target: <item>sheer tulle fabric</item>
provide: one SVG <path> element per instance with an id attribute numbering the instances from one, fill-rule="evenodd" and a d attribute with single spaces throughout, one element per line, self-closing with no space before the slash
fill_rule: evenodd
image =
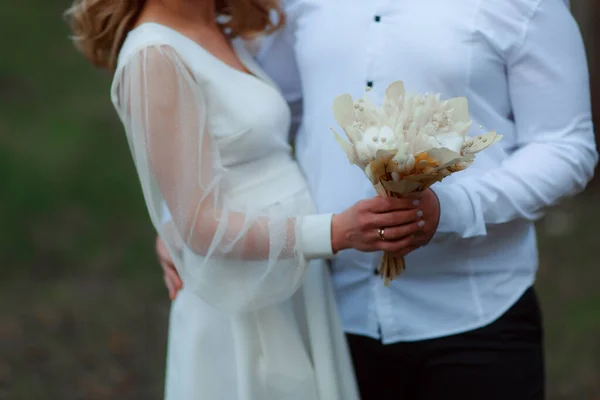
<path id="1" fill-rule="evenodd" d="M 152 221 L 169 247 L 186 286 L 213 306 L 229 313 L 235 313 L 258 309 L 289 298 L 302 282 L 306 264 L 303 254 L 297 247 L 297 216 L 313 213 L 312 203 L 306 195 L 298 197 L 279 193 L 262 187 L 260 193 L 253 193 L 249 185 L 242 191 L 238 181 L 260 179 L 251 175 L 251 168 L 236 168 L 223 165 L 221 152 L 226 153 L 229 139 L 212 135 L 207 113 L 211 105 L 207 103 L 201 77 L 196 76 L 172 48 L 167 46 L 149 46 L 132 54 L 117 72 L 113 88 L 113 100 L 124 125 Z M 172 215 L 172 221 L 163 225 L 161 219 L 163 199 Z"/>

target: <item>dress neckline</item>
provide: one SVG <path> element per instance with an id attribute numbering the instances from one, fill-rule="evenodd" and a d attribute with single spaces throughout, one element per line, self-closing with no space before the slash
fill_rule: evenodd
<path id="1" fill-rule="evenodd" d="M 208 57 L 225 68 L 239 74 L 265 82 L 270 84 L 270 82 L 258 73 L 252 64 L 246 59 L 249 55 L 242 51 L 241 50 L 239 44 L 234 40 L 231 41 L 232 50 L 240 62 L 245 68 L 247 70 L 242 70 L 229 64 L 212 53 L 205 48 L 199 43 L 177 30 L 166 25 L 156 22 L 148 21 L 140 24 L 130 31 L 130 34 L 144 27 L 157 27 L 165 30 L 177 36 L 191 44 L 197 48 Z"/>

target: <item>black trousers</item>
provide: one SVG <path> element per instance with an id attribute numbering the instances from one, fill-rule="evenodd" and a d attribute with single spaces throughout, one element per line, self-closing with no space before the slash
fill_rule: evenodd
<path id="1" fill-rule="evenodd" d="M 531 287 L 504 315 L 494 322 L 482 328 L 464 333 L 436 339 L 413 342 L 402 342 L 384 346 L 380 341 L 363 336 L 348 335 L 348 339 L 362 400 L 454 400 L 543 400 L 545 381 L 543 351 L 542 318 L 535 290 Z"/>

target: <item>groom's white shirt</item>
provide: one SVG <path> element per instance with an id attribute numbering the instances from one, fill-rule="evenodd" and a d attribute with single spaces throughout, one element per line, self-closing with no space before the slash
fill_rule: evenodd
<path id="1" fill-rule="evenodd" d="M 433 242 L 407 256 L 408 270 L 387 289 L 374 273 L 380 255 L 343 251 L 333 262 L 332 273 L 345 331 L 383 339 L 384 343 L 431 338 L 458 333 L 486 325 L 504 313 L 534 281 L 538 258 L 533 221 L 541 217 L 544 209 L 565 196 L 580 192 L 592 177 L 597 158 L 592 125 L 587 65 L 580 32 L 563 0 L 450 1 L 446 0 L 397 1 L 287 0 L 285 7 L 289 22 L 284 30 L 266 39 L 258 60 L 291 102 L 303 99 L 304 112 L 295 150 L 320 212 L 339 212 L 358 201 L 376 194 L 359 168 L 350 165 L 328 129 L 335 124 L 331 108 L 334 97 L 344 93 L 360 96 L 366 85 L 372 85 L 372 98 L 380 99 L 388 83 L 402 79 L 409 91 L 441 93 L 443 97 L 468 96 L 474 127 L 472 132 L 496 130 L 505 136 L 501 142 L 477 156 L 474 166 L 433 187 L 441 203 L 441 220 Z"/>

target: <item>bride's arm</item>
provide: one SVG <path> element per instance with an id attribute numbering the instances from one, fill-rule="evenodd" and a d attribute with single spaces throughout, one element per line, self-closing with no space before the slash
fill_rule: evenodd
<path id="1" fill-rule="evenodd" d="M 331 253 L 331 215 L 296 218 L 277 210 L 267 213 L 256 210 L 235 208 L 222 187 L 224 171 L 217 146 L 207 126 L 207 106 L 201 85 L 196 81 L 184 63 L 172 48 L 165 46 L 156 46 L 143 49 L 129 59 L 125 66 L 117 71 L 113 91 L 115 105 L 125 126 L 127 135 L 151 218 L 175 259 L 175 263 L 187 290 L 198 295 L 211 305 L 229 313 L 236 313 L 256 309 L 285 300 L 294 293 L 302 282 L 306 266 L 305 259 L 309 255 L 326 256 Z M 319 241 L 301 240 L 303 229 L 307 229 L 312 223 L 315 235 L 321 237 Z M 162 202 L 165 201 L 172 217 L 172 222 L 165 224 L 160 219 Z"/>
<path id="2" fill-rule="evenodd" d="M 215 258 L 263 260 L 302 257 L 327 257 L 333 254 L 331 243 L 331 214 L 313 215 L 295 218 L 276 209 L 270 212 L 234 207 L 222 189 L 223 168 L 216 145 L 206 125 L 206 102 L 201 89 L 179 57 L 170 47 L 145 48 L 130 60 L 117 77 L 119 111 L 125 124 L 137 167 L 148 202 L 153 203 L 152 185 L 154 181 L 171 212 L 174 224 L 185 245 L 197 254 Z"/>
<path id="3" fill-rule="evenodd" d="M 300 199 L 296 209 L 273 206 L 265 210 L 248 207 L 232 202 L 223 188 L 225 171 L 220 159 L 219 150 L 207 124 L 207 105 L 201 83 L 196 82 L 186 65 L 171 47 L 155 46 L 140 50 L 117 72 L 114 85 L 115 103 L 125 127 L 148 207 L 154 223 L 158 228 L 165 223 L 160 220 L 162 201 L 166 202 L 172 218 L 169 237 L 197 255 L 212 259 L 243 260 L 262 260 L 271 264 L 284 259 L 305 260 L 332 256 L 334 252 L 351 247 L 363 251 L 385 250 L 394 252 L 403 250 L 403 242 L 396 240 L 411 235 L 417 212 L 408 200 L 374 198 L 360 202 L 333 218 L 331 214 L 302 215 L 307 209 L 306 199 Z M 376 232 L 379 227 L 397 227 L 399 237 L 380 243 Z"/>

